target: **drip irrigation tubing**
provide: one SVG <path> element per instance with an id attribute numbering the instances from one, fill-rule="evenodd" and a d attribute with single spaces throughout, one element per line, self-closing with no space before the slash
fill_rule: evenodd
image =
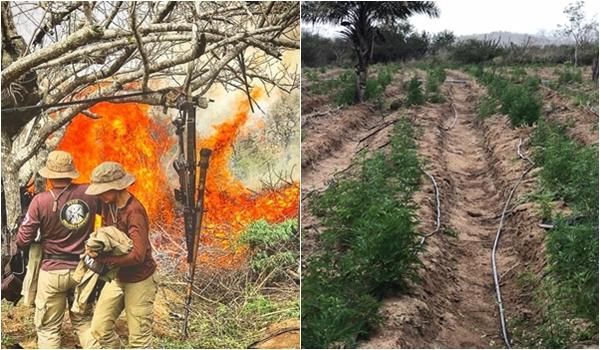
<path id="1" fill-rule="evenodd" d="M 501 215 L 498 229 L 495 237 L 491 255 L 492 265 L 492 270 L 496 296 L 496 302 L 498 306 L 501 330 L 503 340 L 508 349 L 512 348 L 506 324 L 505 312 L 501 294 L 500 283 L 498 275 L 496 259 L 496 254 L 499 243 L 500 240 L 506 214 L 509 204 L 517 188 L 524 178 L 534 167 L 534 162 L 521 152 L 521 148 L 524 139 L 520 138 L 517 148 L 517 152 L 520 158 L 529 162 L 530 166 L 525 170 L 517 180 L 509 194 Z"/>
<path id="2" fill-rule="evenodd" d="M 423 245 L 426 239 L 439 231 L 441 227 L 441 209 L 439 189 L 437 183 L 435 179 L 431 174 L 424 170 L 422 170 L 430 179 L 433 185 L 435 194 L 436 206 L 436 225 L 435 229 L 431 232 L 425 235 L 423 235 L 419 244 Z"/>
<path id="3" fill-rule="evenodd" d="M 447 128 L 442 128 L 446 131 L 447 131 L 451 130 L 454 127 L 456 123 L 458 118 L 458 114 L 456 109 L 452 100 L 453 95 L 452 91 L 452 87 L 450 87 L 449 94 L 451 99 L 450 104 L 454 114 L 454 118 L 452 124 Z"/>
<path id="4" fill-rule="evenodd" d="M 422 169 L 422 170 L 430 179 L 433 185 L 435 194 L 436 208 L 436 226 L 434 230 L 426 235 L 422 236 L 421 240 L 419 244 L 422 246 L 427 238 L 431 236 L 440 231 L 441 225 L 441 208 L 440 193 L 439 188 L 435 179 L 433 175 Z M 451 99 L 450 104 L 452 108 L 454 114 L 454 118 L 452 123 L 449 128 L 445 128 L 446 132 L 454 127 L 458 118 L 458 114 L 456 108 L 455 110 L 454 104 L 452 100 L 453 96 L 451 89 L 449 93 Z"/>

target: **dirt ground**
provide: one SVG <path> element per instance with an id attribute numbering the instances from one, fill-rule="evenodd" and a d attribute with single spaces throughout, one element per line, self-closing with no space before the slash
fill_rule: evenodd
<path id="1" fill-rule="evenodd" d="M 420 272 L 421 282 L 414 285 L 409 294 L 385 299 L 382 311 L 386 318 L 385 325 L 368 340 L 360 344 L 364 348 L 470 348 L 503 347 L 491 271 L 491 250 L 503 206 L 513 185 L 529 164 L 518 158 L 517 147 L 520 138 L 527 140 L 534 128 L 512 128 L 507 117 L 498 115 L 481 121 L 475 110 L 479 96 L 485 92 L 468 76 L 458 71 L 448 71 L 448 80 L 467 80 L 466 84 L 445 84 L 446 95 L 451 96 L 445 104 L 437 105 L 428 104 L 410 111 L 415 124 L 421 131 L 419 142 L 419 153 L 426 159 L 427 169 L 437 180 L 441 193 L 442 228 L 457 234 L 456 238 L 441 233 L 428 239 L 426 251 L 421 255 L 424 266 Z M 524 287 L 516 282 L 520 273 L 530 271 L 540 277 L 544 265 L 544 230 L 538 227 L 537 207 L 522 196 L 532 190 L 535 184 L 537 169 L 533 169 L 519 186 L 510 204 L 497 255 L 503 298 L 508 319 L 531 315 L 532 311 L 530 292 L 533 286 Z M 553 104 L 569 111 L 569 116 L 574 122 L 570 132 L 586 143 L 597 142 L 597 130 L 592 127 L 594 120 L 584 111 L 565 105 L 566 101 L 553 94 L 545 99 L 546 119 L 563 120 L 564 116 L 546 108 Z M 425 232 L 433 229 L 435 211 L 432 186 L 424 181 L 422 190 L 414 197 L 419 206 L 419 216 Z M 453 111 L 448 105 L 451 101 L 458 115 L 456 123 L 452 125 Z M 527 145 L 522 149 L 527 153 Z"/>
<path id="2" fill-rule="evenodd" d="M 570 126 L 567 130 L 569 136 L 589 145 L 598 143 L 598 116 L 591 111 L 575 105 L 568 97 L 562 96 L 558 93 L 547 87 L 542 87 L 543 99 L 543 112 L 546 119 L 561 123 Z"/>
<path id="3" fill-rule="evenodd" d="M 310 213 L 310 204 L 311 196 L 322 191 L 338 176 L 349 167 L 359 151 L 365 147 L 372 149 L 388 140 L 384 132 L 378 132 L 369 136 L 382 125 L 399 118 L 400 114 L 381 112 L 366 104 L 337 108 L 324 102 L 318 105 L 315 101 L 328 101 L 323 95 L 303 95 L 302 102 L 303 108 L 311 111 L 308 118 L 304 121 L 302 129 L 302 212 L 302 252 L 304 260 L 313 249 L 320 227 L 318 220 Z M 401 87 L 408 78 L 407 72 L 401 72 L 386 89 L 386 96 L 391 94 L 391 98 L 398 98 Z M 330 111 L 320 116 L 319 111 Z M 370 137 L 362 141 L 366 136 Z"/>
<path id="4" fill-rule="evenodd" d="M 208 272 L 199 274 L 197 286 L 201 286 L 202 300 L 195 298 L 192 305 L 192 313 L 200 313 L 207 322 L 198 330 L 197 319 L 190 318 L 194 332 L 206 334 L 205 341 L 209 336 L 216 340 L 214 344 L 219 344 L 219 338 L 232 336 L 225 328 L 232 327 L 232 319 L 240 315 L 231 313 L 239 310 L 231 308 L 226 311 L 231 314 L 221 315 L 214 311 L 215 305 L 229 306 L 225 300 L 219 300 L 219 296 L 227 299 L 244 297 L 237 290 L 238 286 L 220 285 L 232 279 L 243 281 L 243 275 L 223 270 L 214 273 L 220 273 L 218 277 Z M 185 348 L 190 347 L 181 337 L 183 307 L 185 294 L 183 281 L 174 280 L 174 276 L 164 273 L 154 302 L 153 325 L 154 345 L 158 347 L 177 348 Z M 269 311 L 279 316 L 263 328 L 263 323 L 257 324 L 251 339 L 241 338 L 248 335 L 240 331 L 236 340 L 248 347 L 268 349 L 273 348 L 299 348 L 299 318 L 287 318 L 283 310 Z M 24 348 L 37 348 L 37 338 L 33 322 L 34 308 L 25 306 L 21 303 L 15 306 L 2 300 L 2 348 L 10 348 L 18 344 Z M 62 330 L 62 347 L 68 349 L 79 348 L 79 341 L 75 336 L 66 312 Z M 128 329 L 124 311 L 115 324 L 123 345 L 128 343 Z M 272 296 L 274 300 L 278 297 L 275 290 Z M 214 286 L 207 291 L 213 282 L 220 287 Z M 192 344 L 195 334 L 189 339 Z M 230 292 L 221 292 L 217 294 L 222 289 Z M 258 317 L 253 320 L 263 320 Z M 224 275 L 230 275 L 229 279 Z"/>
<path id="5" fill-rule="evenodd" d="M 425 265 L 420 272 L 422 281 L 414 286 L 409 294 L 384 300 L 382 311 L 387 319 L 386 325 L 369 340 L 360 345 L 364 348 L 401 347 L 467 348 L 497 347 L 501 345 L 498 335 L 498 322 L 492 282 L 490 252 L 496 229 L 495 217 L 500 213 L 503 199 L 502 182 L 494 166 L 495 161 L 486 150 L 486 135 L 473 107 L 476 100 L 476 93 L 473 81 L 458 72 L 447 74 L 450 80 L 467 80 L 467 84 L 445 84 L 446 95 L 450 96 L 445 103 L 438 105 L 427 104 L 412 111 L 411 117 L 421 131 L 419 142 L 419 152 L 426 160 L 426 168 L 436 179 L 440 188 L 442 224 L 446 232 L 455 232 L 457 237 L 441 234 L 432 236 L 426 243 L 427 247 L 421 258 Z M 415 199 L 420 208 L 419 217 L 424 228 L 433 229 L 435 208 L 431 183 L 424 181 L 421 192 L 417 194 Z"/>
<path id="6" fill-rule="evenodd" d="M 506 116 L 496 115 L 483 121 L 477 114 L 477 103 L 485 91 L 470 76 L 458 71 L 447 71 L 448 77 L 443 86 L 446 102 L 378 114 L 361 105 L 343 109 L 307 120 L 303 133 L 303 255 L 311 254 L 320 229 L 318 220 L 310 214 L 311 195 L 324 189 L 350 164 L 360 149 L 376 150 L 387 142 L 393 124 L 379 128 L 402 116 L 411 118 L 418 131 L 419 154 L 425 161 L 425 169 L 434 176 L 440 188 L 442 231 L 450 234 L 439 233 L 429 238 L 421 258 L 424 265 L 419 272 L 421 280 L 413 285 L 406 295 L 391 295 L 383 300 L 381 311 L 385 319 L 384 325 L 369 338 L 359 343 L 360 348 L 488 348 L 504 347 L 501 336 L 492 275 L 491 252 L 503 207 L 511 189 L 529 164 L 518 157 L 517 148 L 520 138 L 524 140 L 523 153 L 528 154 L 527 141 L 534 127 L 513 128 Z M 534 188 L 538 169 L 534 168 L 518 187 L 508 208 L 497 256 L 503 299 L 508 319 L 531 315 L 533 307 L 529 291 L 535 286 L 523 286 L 516 281 L 519 274 L 529 270 L 539 277 L 544 267 L 544 230 L 538 227 L 539 220 L 537 207 L 523 196 Z M 598 141 L 597 118 L 553 91 L 544 91 L 544 118 L 563 122 L 570 121 L 569 134 L 589 144 Z M 415 196 L 422 233 L 434 230 L 435 214 L 434 190 L 430 182 L 425 177 L 419 192 Z M 414 74 L 423 77 L 423 71 L 402 71 L 385 91 L 387 103 L 401 98 L 402 84 Z M 332 107 L 313 103 L 323 96 L 309 96 L 310 112 Z"/>

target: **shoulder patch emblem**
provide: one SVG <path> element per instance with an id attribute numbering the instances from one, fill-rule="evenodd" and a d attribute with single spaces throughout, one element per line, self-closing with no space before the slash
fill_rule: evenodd
<path id="1" fill-rule="evenodd" d="M 64 204 L 60 211 L 60 219 L 62 224 L 69 229 L 78 229 L 85 225 L 88 221 L 90 216 L 90 210 L 87 204 L 83 200 L 79 199 L 72 199 Z"/>

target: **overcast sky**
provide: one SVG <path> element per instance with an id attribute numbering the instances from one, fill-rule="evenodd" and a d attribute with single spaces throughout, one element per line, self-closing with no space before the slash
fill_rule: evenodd
<path id="1" fill-rule="evenodd" d="M 440 9 L 440 17 L 432 19 L 423 15 L 411 17 L 409 21 L 420 31 L 437 32 L 447 29 L 453 31 L 456 35 L 481 34 L 496 31 L 505 31 L 530 34 L 537 34 L 543 31 L 549 34 L 556 29 L 558 24 L 567 22 L 563 9 L 573 0 L 495 0 L 491 1 L 461 0 L 442 0 L 437 2 Z M 318 32 L 322 35 L 329 37 L 336 36 L 339 28 L 319 25 L 313 27 L 302 25 Z M 585 11 L 588 18 L 598 14 L 600 1 L 585 1 Z"/>

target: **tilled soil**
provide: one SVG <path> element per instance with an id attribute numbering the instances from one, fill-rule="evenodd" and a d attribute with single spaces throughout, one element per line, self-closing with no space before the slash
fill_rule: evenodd
<path id="1" fill-rule="evenodd" d="M 360 105 L 341 109 L 324 116 L 317 117 L 307 121 L 303 131 L 302 154 L 302 240 L 302 254 L 304 259 L 312 251 L 319 231 L 319 221 L 310 213 L 310 201 L 313 194 L 323 191 L 328 185 L 336 173 L 348 167 L 359 149 L 357 141 L 368 131 L 371 125 L 376 124 L 382 120 L 381 115 L 365 105 Z"/>
<path id="2" fill-rule="evenodd" d="M 445 232 L 457 235 L 437 234 L 427 239 L 426 250 L 421 257 L 424 265 L 420 272 L 421 281 L 415 283 L 409 294 L 387 298 L 382 309 L 387 321 L 376 334 L 360 345 L 364 348 L 474 348 L 499 347 L 503 345 L 499 333 L 499 321 L 493 285 L 491 262 L 491 250 L 501 211 L 510 189 L 527 165 L 517 157 L 516 148 L 520 135 L 528 134 L 528 130 L 513 130 L 505 117 L 499 117 L 488 125 L 478 117 L 475 108 L 481 89 L 467 76 L 459 72 L 449 72 L 448 80 L 466 80 L 467 84 L 445 84 L 448 102 L 438 105 L 429 104 L 413 110 L 412 118 L 421 131 L 419 139 L 419 152 L 426 161 L 426 168 L 436 179 L 440 188 L 442 224 Z M 432 184 L 426 180 L 416 197 L 423 233 L 432 230 L 435 217 Z M 500 273 L 521 262 L 521 257 L 515 249 L 519 242 L 503 239 L 497 256 Z M 454 109 L 458 118 L 454 123 Z M 493 134 L 497 135 L 495 139 L 489 138 Z"/>
<path id="3" fill-rule="evenodd" d="M 502 210 L 510 191 L 529 164 L 517 155 L 517 146 L 521 138 L 524 142 L 522 151 L 528 155 L 528 141 L 534 127 L 513 128 L 506 116 L 498 115 L 482 120 L 477 114 L 477 103 L 485 92 L 470 76 L 458 71 L 447 71 L 448 78 L 443 88 L 448 101 L 440 104 L 429 104 L 399 111 L 375 118 L 367 113 L 363 123 L 352 123 L 350 119 L 323 119 L 311 125 L 321 133 L 315 140 L 310 133 L 303 143 L 303 155 L 308 155 L 310 160 L 303 159 L 303 256 L 312 251 L 319 228 L 318 220 L 309 213 L 310 193 L 324 189 L 339 171 L 350 165 L 358 150 L 365 147 L 373 151 L 386 144 L 393 126 L 390 122 L 404 116 L 410 117 L 417 130 L 418 150 L 428 172 L 434 176 L 440 189 L 442 231 L 428 238 L 421 258 L 423 265 L 419 272 L 420 280 L 412 283 L 408 293 L 396 296 L 393 291 L 384 299 L 381 311 L 385 319 L 383 325 L 367 339 L 359 343 L 360 348 L 485 348 L 504 347 L 501 336 L 491 265 L 491 253 Z M 525 197 L 535 186 L 538 169 L 534 168 L 519 185 L 508 208 L 497 256 L 498 269 L 507 321 L 518 317 L 525 320 L 536 318 L 531 292 L 542 277 L 545 264 L 544 242 L 545 232 L 539 226 L 538 206 Z M 543 118 L 569 124 L 568 133 L 586 144 L 598 143 L 597 117 L 577 107 L 552 91 L 544 91 Z M 431 182 L 424 176 L 420 191 L 415 194 L 421 233 L 431 232 L 435 225 L 435 196 Z M 413 74 L 403 74 L 399 80 L 385 91 L 388 102 L 397 99 L 403 81 Z M 531 272 L 535 278 L 532 285 L 524 286 L 517 280 L 522 272 Z"/>
<path id="4" fill-rule="evenodd" d="M 543 103 L 543 112 L 546 119 L 563 124 L 568 126 L 567 130 L 567 134 L 571 137 L 585 144 L 589 145 L 598 143 L 598 116 L 591 111 L 575 105 L 569 98 L 561 95 L 548 87 L 542 87 Z"/>
<path id="5" fill-rule="evenodd" d="M 303 261 L 313 251 L 320 228 L 319 220 L 312 215 L 310 208 L 310 202 L 313 195 L 323 191 L 334 179 L 348 168 L 359 151 L 366 147 L 370 149 L 375 149 L 387 141 L 386 130 L 391 128 L 393 124 L 389 124 L 387 129 L 378 130 L 381 126 L 400 118 L 398 112 L 385 115 L 366 104 L 357 105 L 338 109 L 332 106 L 321 103 L 317 109 L 312 102 L 322 100 L 323 96 L 303 97 L 303 110 L 305 110 L 305 102 L 310 104 L 311 114 L 317 115 L 303 122 L 302 135 L 302 250 Z M 397 99 L 401 87 L 410 77 L 407 72 L 402 72 L 395 77 L 394 82 L 387 87 L 386 94 L 395 93 Z M 329 112 L 320 116 L 318 111 Z"/>

